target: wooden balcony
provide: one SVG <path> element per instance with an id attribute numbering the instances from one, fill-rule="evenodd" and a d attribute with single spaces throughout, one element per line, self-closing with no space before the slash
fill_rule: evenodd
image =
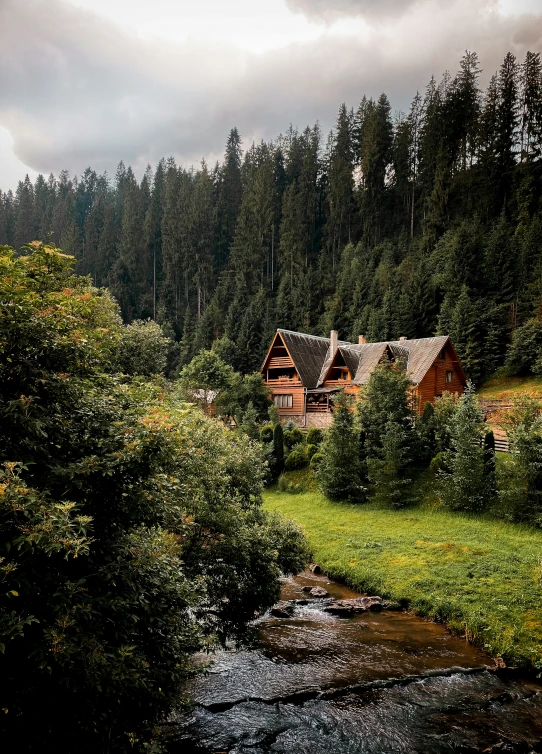
<path id="1" fill-rule="evenodd" d="M 307 413 L 327 413 L 330 411 L 329 407 L 325 404 L 318 404 L 314 403 L 314 404 L 307 403 L 306 409 Z"/>
<path id="2" fill-rule="evenodd" d="M 274 379 L 269 377 L 266 381 L 266 385 L 277 386 L 282 385 L 286 386 L 290 386 L 294 387 L 301 386 L 300 378 L 296 375 L 293 377 L 287 377 L 285 376 Z"/>

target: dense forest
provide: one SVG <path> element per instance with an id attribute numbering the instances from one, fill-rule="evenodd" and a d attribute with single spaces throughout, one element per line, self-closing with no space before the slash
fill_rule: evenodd
<path id="1" fill-rule="evenodd" d="M 415 95 L 408 113 L 393 113 L 388 97 L 362 98 L 358 107 L 340 106 L 334 130 L 325 138 L 317 124 L 300 131 L 292 127 L 273 141 L 244 146 L 236 127 L 228 135 L 223 164 L 187 169 L 166 158 L 137 181 L 132 169 L 120 162 L 113 180 L 88 168 L 79 179 L 63 173 L 20 182 L 15 194 L 0 192 L 0 242 L 19 248 L 33 239 L 56 243 L 78 260 L 77 271 L 90 276 L 96 287 L 109 286 L 120 305 L 125 320 L 153 318 L 179 343 L 180 366 L 218 339 L 220 355 L 242 373 L 257 369 L 276 326 L 323 335 L 335 327 L 343 338 L 356 339 L 360 333 L 372 340 L 450 333 L 469 375 L 476 383 L 503 363 L 512 331 L 537 314 L 542 298 L 542 66 L 539 53 L 528 53 L 522 63 L 509 52 L 484 91 L 480 87 L 481 65 L 476 54 L 467 51 L 455 76 L 446 72 L 440 81 L 432 77 L 424 92 Z"/>

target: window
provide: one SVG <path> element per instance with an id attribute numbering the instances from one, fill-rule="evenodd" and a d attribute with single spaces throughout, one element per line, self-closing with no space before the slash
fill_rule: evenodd
<path id="1" fill-rule="evenodd" d="M 446 356 L 446 348 L 443 348 L 439 353 L 439 357 L 438 355 L 439 360 L 445 360 Z"/>
<path id="2" fill-rule="evenodd" d="M 293 395 L 289 394 L 290 395 L 284 395 L 274 395 L 274 401 L 276 408 L 292 408 L 293 404 Z"/>
<path id="3" fill-rule="evenodd" d="M 447 384 L 451 384 L 453 381 L 453 372 L 451 371 L 446 371 L 446 382 Z"/>

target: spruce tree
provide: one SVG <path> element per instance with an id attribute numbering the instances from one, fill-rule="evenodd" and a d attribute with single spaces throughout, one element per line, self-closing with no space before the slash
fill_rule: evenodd
<path id="1" fill-rule="evenodd" d="M 359 436 L 354 424 L 354 416 L 352 410 L 352 400 L 342 392 L 334 400 L 334 408 L 332 425 L 327 432 L 321 451 L 322 457 L 316 472 L 321 491 L 331 500 L 343 500 L 360 503 L 365 500 L 365 489 L 362 484 L 362 468 L 359 450 Z"/>
<path id="2" fill-rule="evenodd" d="M 488 504 L 490 492 L 486 470 L 484 448 L 481 443 L 482 418 L 472 383 L 468 383 L 465 392 L 459 401 L 458 407 L 451 419 L 449 427 L 450 439 L 450 446 L 445 452 L 444 464 L 446 468 L 440 472 L 440 488 L 442 501 L 450 510 L 477 512 L 482 511 Z"/>

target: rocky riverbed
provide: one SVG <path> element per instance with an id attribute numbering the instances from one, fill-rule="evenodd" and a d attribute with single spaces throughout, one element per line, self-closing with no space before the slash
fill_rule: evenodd
<path id="1" fill-rule="evenodd" d="M 260 637 L 256 648 L 224 651 L 215 655 L 207 673 L 191 681 L 184 690 L 195 702 L 193 708 L 177 715 L 163 730 L 170 754 L 222 753 L 237 754 L 326 754 L 478 752 L 542 752 L 542 685 L 497 668 L 493 659 L 444 628 L 401 611 L 400 606 L 375 595 L 360 595 L 318 573 L 308 572 L 284 582 L 280 602 L 257 622 Z"/>

